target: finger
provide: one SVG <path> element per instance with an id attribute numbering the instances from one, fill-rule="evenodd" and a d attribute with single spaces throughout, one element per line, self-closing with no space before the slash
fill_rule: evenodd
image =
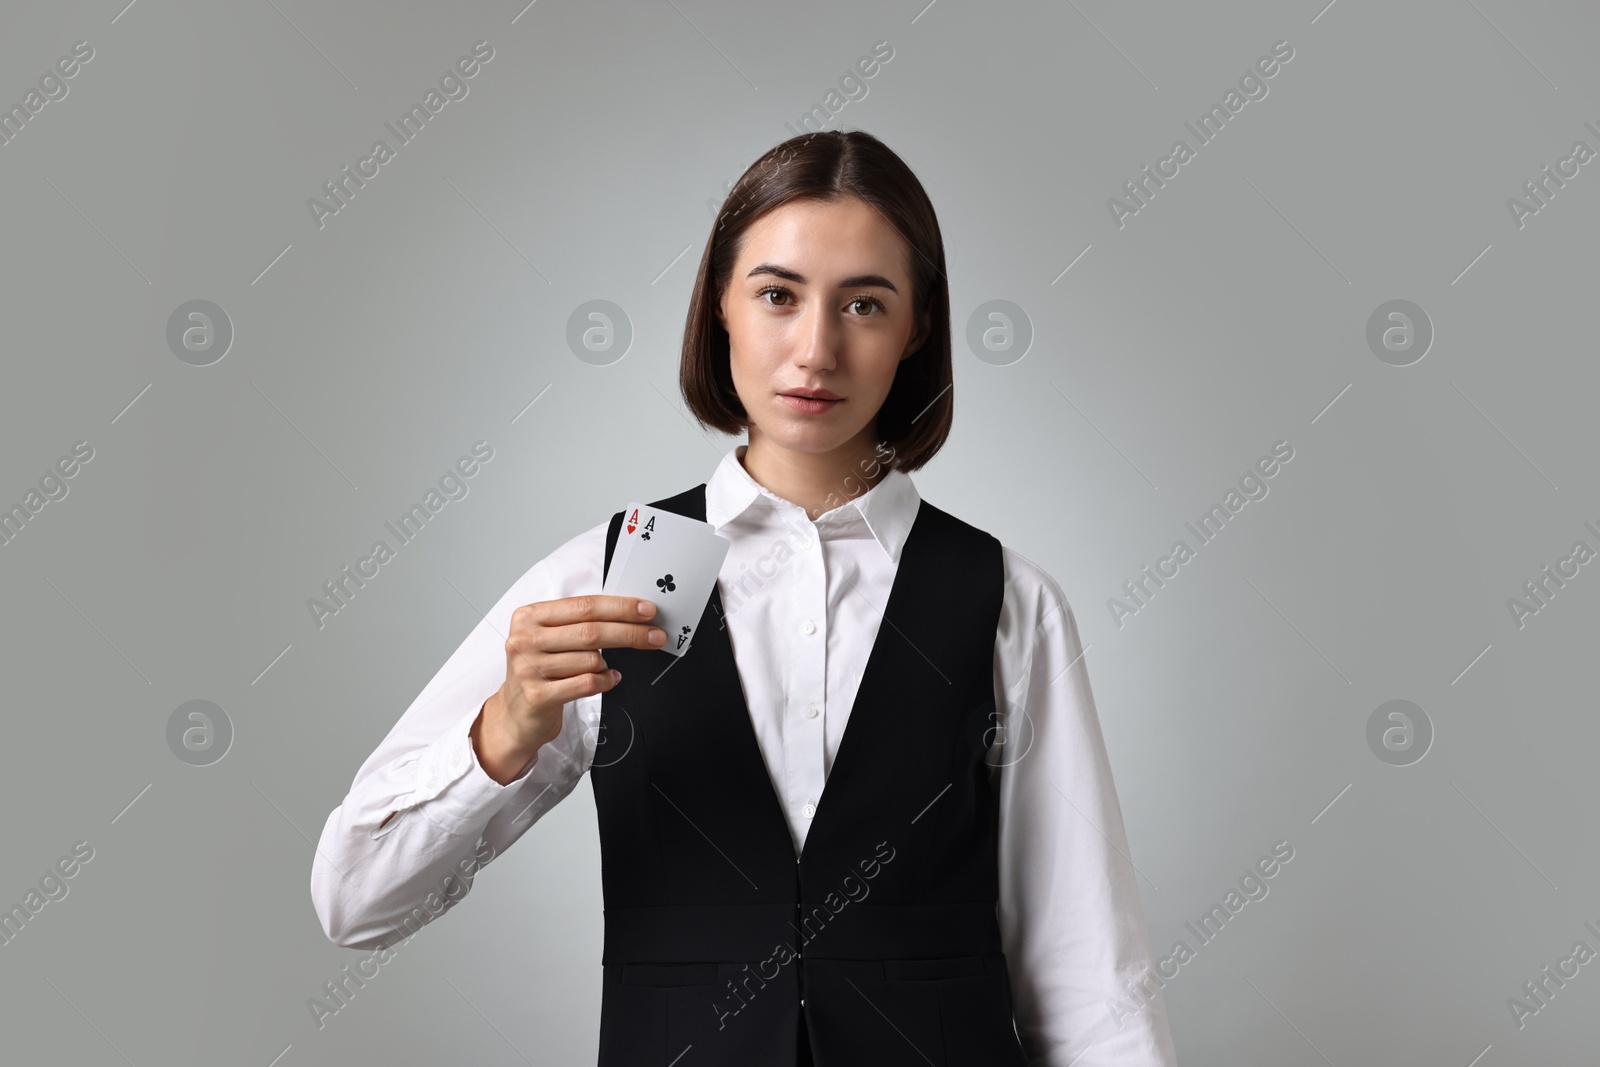
<path id="1" fill-rule="evenodd" d="M 610 670 L 600 672 L 575 675 L 552 683 L 553 699 L 560 701 L 563 705 L 577 699 L 602 693 L 614 687 L 620 679 L 614 678 Z"/>
<path id="2" fill-rule="evenodd" d="M 546 677 L 538 662 L 545 655 L 535 638 L 538 631 L 519 630 L 514 625 L 511 633 L 506 639 L 504 645 L 507 656 L 507 677 L 512 678 L 534 675 Z M 523 612 L 526 608 L 518 608 L 516 612 Z"/>
<path id="3" fill-rule="evenodd" d="M 530 606 L 533 619 L 540 625 L 551 627 L 563 626 L 584 621 L 610 620 L 617 621 L 634 621 L 651 618 L 655 615 L 655 606 L 652 602 L 638 598 L 603 594 L 593 594 L 540 602 Z"/>
<path id="4" fill-rule="evenodd" d="M 536 663 L 533 658 L 525 656 L 516 657 L 513 661 L 513 672 L 522 680 L 542 679 L 551 682 L 588 673 L 604 672 L 610 668 L 598 650 L 580 650 L 545 654 Z"/>
<path id="5" fill-rule="evenodd" d="M 627 623 L 607 621 L 586 620 L 559 627 L 544 627 L 536 639 L 540 648 L 547 652 L 558 652 L 610 648 L 626 648 L 659 649 L 665 644 L 666 633 L 662 628 L 642 623 Z"/>

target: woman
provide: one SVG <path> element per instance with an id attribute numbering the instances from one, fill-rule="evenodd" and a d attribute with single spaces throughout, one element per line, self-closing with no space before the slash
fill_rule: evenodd
<path id="1" fill-rule="evenodd" d="M 731 546 L 689 652 L 665 656 L 648 601 L 600 594 L 623 517 L 619 512 L 561 546 L 527 572 L 476 627 L 363 766 L 322 832 L 311 889 L 326 934 L 341 946 L 387 947 L 465 895 L 480 860 L 506 848 L 589 773 L 599 816 L 605 910 L 600 1065 L 1072 1064 L 1175 1065 L 1124 830 L 1072 613 L 1053 578 L 988 534 L 922 501 L 909 476 L 943 447 L 953 416 L 949 302 L 940 229 L 922 186 L 900 158 L 867 133 L 830 131 L 786 140 L 754 163 L 728 195 L 701 262 L 684 337 L 680 388 L 700 424 L 747 436 L 702 484 L 653 505 L 709 523 Z"/>

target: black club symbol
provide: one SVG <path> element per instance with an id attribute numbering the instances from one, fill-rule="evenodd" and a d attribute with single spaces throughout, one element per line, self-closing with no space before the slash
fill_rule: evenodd
<path id="1" fill-rule="evenodd" d="M 682 634 L 687 635 L 691 632 L 692 628 L 688 625 L 683 625 L 681 629 Z"/>
<path id="2" fill-rule="evenodd" d="M 656 584 L 659 589 L 670 592 L 675 590 L 676 586 L 672 576 L 669 572 L 664 578 L 656 580 Z"/>
<path id="3" fill-rule="evenodd" d="M 642 540 L 647 540 L 651 539 L 651 535 L 649 531 L 643 532 L 640 536 Z"/>

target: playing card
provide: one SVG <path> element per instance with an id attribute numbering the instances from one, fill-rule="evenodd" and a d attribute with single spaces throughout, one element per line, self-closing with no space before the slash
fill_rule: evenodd
<path id="1" fill-rule="evenodd" d="M 657 614 L 649 621 L 665 630 L 668 638 L 662 650 L 680 657 L 689 648 L 731 545 L 707 523 L 646 505 L 630 504 L 625 512 L 623 524 L 603 588 L 606 594 L 642 597 L 657 605 Z"/>
<path id="2" fill-rule="evenodd" d="M 619 572 L 636 542 L 653 540 L 657 527 L 672 524 L 675 529 L 703 526 L 709 531 L 708 524 L 699 524 L 676 513 L 661 510 L 636 502 L 630 502 L 624 510 L 624 519 L 607 573 L 608 582 L 611 575 Z M 610 591 L 607 586 L 603 591 Z"/>
<path id="3" fill-rule="evenodd" d="M 642 512 L 649 510 L 646 505 L 636 502 L 630 502 L 624 511 L 624 518 L 606 575 L 606 581 L 602 591 L 609 592 L 609 585 L 613 576 L 619 573 L 634 544 L 642 537 L 649 538 L 653 536 L 653 530 L 644 528 Z"/>

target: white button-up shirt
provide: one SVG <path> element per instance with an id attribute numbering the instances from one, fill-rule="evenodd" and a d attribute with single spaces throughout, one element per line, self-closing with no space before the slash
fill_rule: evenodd
<path id="1" fill-rule="evenodd" d="M 1176 1061 L 1119 807 L 1073 613 L 1057 583 L 1031 561 L 1003 547 L 1005 586 L 993 657 L 997 726 L 989 760 L 999 794 L 999 920 L 1021 1041 L 1031 1064 L 1049 1067 L 1175 1067 Z M 401 940 L 396 924 L 453 873 L 463 886 L 444 907 L 465 899 L 480 842 L 501 853 L 575 787 L 594 759 L 600 716 L 599 694 L 567 703 L 562 729 L 520 777 L 502 787 L 479 767 L 468 733 L 484 703 L 505 679 L 504 641 L 516 606 L 601 591 L 607 517 L 536 563 L 503 595 L 427 685 L 359 770 L 345 799 L 327 818 L 310 875 L 313 902 L 326 934 L 339 945 L 375 949 Z M 742 445 L 729 450 L 706 484 L 706 520 L 732 544 L 718 576 L 732 649 L 763 760 L 782 804 L 798 855 L 840 743 L 920 499 L 910 475 L 891 469 L 876 485 L 815 519 L 754 481 L 742 465 Z"/>

